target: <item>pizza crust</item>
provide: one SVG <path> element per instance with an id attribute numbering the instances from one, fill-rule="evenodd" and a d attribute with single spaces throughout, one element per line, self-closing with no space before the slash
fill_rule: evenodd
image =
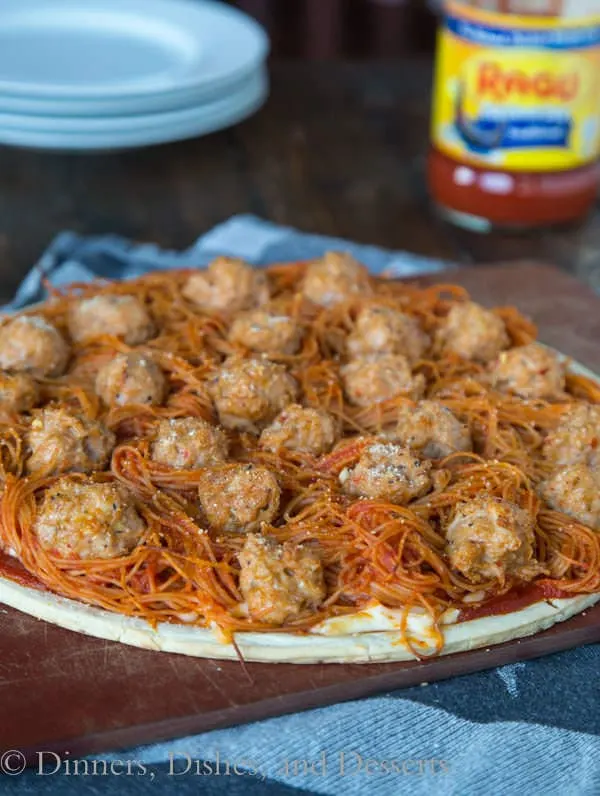
<path id="1" fill-rule="evenodd" d="M 145 620 L 117 614 L 52 594 L 29 588 L 5 579 L 0 579 L 0 602 L 40 619 L 73 631 L 142 648 L 203 658 L 236 660 L 238 655 L 233 644 L 222 641 L 218 631 L 190 626 L 161 623 L 155 631 Z M 403 613 L 375 605 L 366 611 L 344 617 L 343 625 L 337 628 L 324 622 L 305 634 L 240 632 L 235 635 L 236 645 L 245 661 L 303 663 L 356 663 L 412 661 L 417 658 L 405 644 L 398 630 L 364 630 L 365 618 L 371 615 L 375 626 L 383 621 L 400 623 Z M 456 624 L 456 616 L 449 616 L 450 623 L 443 625 L 444 640 L 443 655 L 489 646 L 537 633 L 584 610 L 600 600 L 600 593 L 565 599 L 538 602 L 513 613 L 476 619 Z M 411 640 L 425 653 L 434 651 L 430 620 L 423 614 L 413 611 L 408 615 Z"/>

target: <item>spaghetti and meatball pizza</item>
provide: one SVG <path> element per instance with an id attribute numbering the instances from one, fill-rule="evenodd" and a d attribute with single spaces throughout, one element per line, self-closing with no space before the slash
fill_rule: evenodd
<path id="1" fill-rule="evenodd" d="M 240 259 L 217 258 L 205 270 L 153 273 L 128 282 L 77 284 L 51 291 L 46 303 L 3 319 L 0 328 L 0 600 L 30 614 L 80 632 L 150 648 L 207 657 L 288 662 L 406 660 L 488 645 L 539 631 L 592 605 L 600 596 L 600 387 L 590 375 L 536 341 L 536 328 L 513 308 L 484 308 L 453 284 L 425 288 L 372 275 L 349 255 L 332 252 L 317 260 L 254 269 Z"/>

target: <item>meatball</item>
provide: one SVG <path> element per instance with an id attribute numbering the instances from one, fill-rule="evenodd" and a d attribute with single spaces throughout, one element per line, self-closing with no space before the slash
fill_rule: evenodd
<path id="1" fill-rule="evenodd" d="M 600 406 L 587 404 L 581 404 L 575 406 L 564 416 L 556 429 L 546 437 L 543 448 L 544 456 L 550 461 L 557 465 L 567 465 L 579 463 L 587 463 L 594 468 L 600 466 Z"/>
<path id="2" fill-rule="evenodd" d="M 480 497 L 459 505 L 446 531 L 446 552 L 452 567 L 474 584 L 494 579 L 505 581 L 507 576 L 528 582 L 544 571 L 534 556 L 535 535 L 533 519 L 527 511 L 506 500 L 490 497 Z"/>
<path id="3" fill-rule="evenodd" d="M 432 485 L 430 473 L 431 463 L 427 461 L 422 461 L 407 449 L 392 443 L 374 443 L 365 449 L 354 467 L 343 470 L 339 477 L 344 492 L 349 495 L 388 501 L 402 505 L 428 492 Z"/>
<path id="4" fill-rule="evenodd" d="M 330 450 L 339 435 L 339 425 L 335 418 L 324 410 L 303 407 L 297 404 L 289 404 L 275 419 L 271 425 L 264 429 L 260 437 L 260 444 L 262 448 L 275 452 L 281 448 L 307 453 L 313 456 L 319 456 Z"/>
<path id="5" fill-rule="evenodd" d="M 27 472 L 42 475 L 54 475 L 66 472 L 89 472 L 102 469 L 106 466 L 115 443 L 115 436 L 101 423 L 59 408 L 45 408 L 35 414 L 25 435 L 25 440 L 28 457 L 25 464 Z"/>
<path id="6" fill-rule="evenodd" d="M 408 360 L 403 355 L 384 355 L 379 357 L 354 360 L 340 369 L 344 389 L 347 399 L 352 403 L 359 406 L 371 406 L 404 394 L 414 398 L 420 397 L 424 389 L 424 378 L 420 374 L 413 376 Z"/>
<path id="7" fill-rule="evenodd" d="M 209 384 L 209 392 L 213 400 L 221 422 L 226 428 L 242 430 L 257 433 L 271 421 L 277 413 L 294 400 L 297 394 L 297 383 L 283 366 L 264 360 L 231 358 L 224 363 Z"/>
<path id="8" fill-rule="evenodd" d="M 565 365 L 554 353 L 535 342 L 527 345 L 514 348 L 501 354 L 492 371 L 492 381 L 495 388 L 502 392 L 507 392 L 515 394 L 523 398 L 538 399 L 553 399 L 559 397 L 563 393 L 565 386 Z"/>
<path id="9" fill-rule="evenodd" d="M 227 438 L 221 429 L 213 426 L 203 419 L 194 417 L 163 419 L 158 425 L 157 431 L 151 446 L 151 458 L 156 462 L 174 469 L 196 469 L 213 465 L 223 462 L 227 455 Z"/>
<path id="10" fill-rule="evenodd" d="M 500 351 L 508 347 L 510 341 L 503 320 L 495 314 L 474 302 L 455 303 L 439 329 L 436 338 L 439 347 L 446 353 L 453 353 L 464 359 L 482 362 L 487 362 L 496 358 Z"/>
<path id="11" fill-rule="evenodd" d="M 414 362 L 422 357 L 430 342 L 429 338 L 421 328 L 416 318 L 403 312 L 384 306 L 373 306 L 362 309 L 356 320 L 355 328 L 348 338 L 347 345 L 348 352 L 351 357 L 362 357 L 371 355 L 390 354 L 403 354 L 409 361 Z"/>
<path id="12" fill-rule="evenodd" d="M 294 319 L 286 315 L 273 314 L 263 310 L 253 310 L 240 315 L 233 321 L 228 335 L 230 342 L 240 345 L 259 353 L 292 355 L 298 351 L 302 337 L 302 329 Z"/>
<path id="13" fill-rule="evenodd" d="M 600 530 L 600 471 L 592 468 L 583 463 L 577 463 L 564 466 L 558 469 L 544 482 L 540 486 L 539 490 L 541 495 L 551 508 L 574 518 L 580 522 L 592 528 Z"/>
<path id="14" fill-rule="evenodd" d="M 86 343 L 104 335 L 110 335 L 120 338 L 129 345 L 142 344 L 156 334 L 155 325 L 144 305 L 138 298 L 128 295 L 98 295 L 91 298 L 74 302 L 69 311 L 68 323 L 70 336 L 76 343 Z"/>
<path id="15" fill-rule="evenodd" d="M 116 356 L 100 369 L 97 375 L 95 386 L 96 391 L 105 404 L 109 405 L 146 404 L 159 404 L 164 400 L 166 389 L 166 382 L 162 371 L 150 356 L 134 352 Z"/>
<path id="16" fill-rule="evenodd" d="M 327 307 L 338 303 L 358 294 L 364 294 L 369 291 L 367 270 L 349 254 L 340 252 L 327 252 L 323 257 L 310 263 L 307 268 L 302 285 L 302 291 L 305 297 L 315 304 Z"/>
<path id="17" fill-rule="evenodd" d="M 468 427 L 457 419 L 453 413 L 446 407 L 434 401 L 422 400 L 415 406 L 403 406 L 398 409 L 398 416 L 397 425 L 391 435 L 394 440 L 428 458 L 437 459 L 448 456 L 453 453 L 472 450 L 472 441 Z"/>
<path id="18" fill-rule="evenodd" d="M 10 320 L 0 328 L 0 368 L 5 370 L 26 371 L 38 376 L 59 376 L 65 371 L 69 357 L 69 348 L 59 331 L 42 317 L 35 315 L 31 316 L 20 316 Z"/>
<path id="19" fill-rule="evenodd" d="M 275 475 L 268 469 L 247 464 L 238 464 L 215 467 L 205 471 L 198 484 L 198 491 L 200 503 L 210 525 L 213 529 L 220 532 L 245 533 L 259 530 L 263 523 L 270 523 L 276 516 L 279 506 L 281 492 Z"/>
<path id="20" fill-rule="evenodd" d="M 64 558 L 95 559 L 108 559 L 126 555 L 138 545 L 146 529 L 146 524 L 136 510 L 132 497 L 122 486 L 115 483 L 97 483 L 88 478 L 83 480 L 63 475 L 45 493 L 34 523 L 33 528 L 42 547 L 53 554 Z"/>
<path id="21" fill-rule="evenodd" d="M 316 610 L 326 595 L 322 563 L 316 550 L 306 546 L 298 546 L 290 542 L 279 544 L 274 540 L 250 533 L 238 557 L 241 568 L 239 582 L 240 590 L 247 604 L 250 617 L 254 620 L 274 625 L 281 625 L 298 617 L 306 610 Z"/>
<path id="22" fill-rule="evenodd" d="M 191 275 L 182 289 L 182 294 L 191 302 L 206 312 L 236 312 L 258 306 L 267 302 L 269 298 L 269 288 L 266 274 L 262 270 L 255 269 L 240 259 L 227 257 L 218 257 L 210 263 L 206 269 Z"/>
<path id="23" fill-rule="evenodd" d="M 0 413 L 5 414 L 11 414 L 27 412 L 34 407 L 39 399 L 39 392 L 37 384 L 32 377 L 25 373 L 19 372 L 13 374 L 0 372 Z"/>

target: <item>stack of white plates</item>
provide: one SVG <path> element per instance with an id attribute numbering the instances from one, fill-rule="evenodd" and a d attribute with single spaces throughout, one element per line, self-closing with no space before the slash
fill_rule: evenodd
<path id="1" fill-rule="evenodd" d="M 230 126 L 254 112 L 265 100 L 268 89 L 265 64 L 269 41 L 261 27 L 236 9 L 210 0 L 0 0 L 0 143 L 51 149 L 94 150 L 143 146 L 193 137 Z"/>

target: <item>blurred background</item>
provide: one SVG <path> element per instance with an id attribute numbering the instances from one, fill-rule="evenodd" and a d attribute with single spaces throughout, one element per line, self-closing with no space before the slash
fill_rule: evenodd
<path id="1" fill-rule="evenodd" d="M 218 3 L 178 3 L 173 0 L 0 0 L 0 298 L 8 299 L 26 272 L 61 229 L 94 236 L 109 232 L 139 241 L 153 241 L 166 248 L 181 249 L 212 227 L 237 214 L 252 214 L 285 225 L 446 260 L 481 262 L 527 258 L 552 259 L 600 286 L 600 211 L 578 232 L 545 231 L 543 235 L 478 235 L 443 223 L 431 213 L 426 177 L 436 25 L 441 0 L 222 0 Z M 267 83 L 265 66 L 266 38 L 244 15 L 254 17 L 269 35 L 271 49 Z M 232 16 L 222 2 L 242 12 L 232 33 Z M 106 15 L 105 26 L 98 25 L 97 13 Z M 470 0 L 489 6 L 491 0 Z"/>
<path id="2" fill-rule="evenodd" d="M 433 12 L 438 0 L 364 0 L 230 0 L 230 5 L 234 5 L 255 17 L 267 29 L 272 41 L 274 58 L 332 59 L 343 58 L 385 58 L 433 51 L 435 28 L 435 17 Z"/>

